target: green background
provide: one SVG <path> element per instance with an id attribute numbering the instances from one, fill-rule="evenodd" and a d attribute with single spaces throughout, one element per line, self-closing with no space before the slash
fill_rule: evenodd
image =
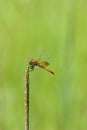
<path id="1" fill-rule="evenodd" d="M 87 1 L 85 0 L 24 0 L 0 0 L 0 130 L 25 130 L 25 111 L 24 104 L 25 82 L 25 75 L 28 64 L 30 58 L 37 58 L 45 49 L 48 55 L 52 58 L 50 67 L 55 73 L 55 75 L 52 75 L 41 69 L 37 69 L 33 72 L 30 73 L 30 130 L 87 130 Z"/>

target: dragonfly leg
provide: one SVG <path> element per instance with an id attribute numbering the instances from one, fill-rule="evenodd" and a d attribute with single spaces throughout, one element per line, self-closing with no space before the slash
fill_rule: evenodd
<path id="1" fill-rule="evenodd" d="M 34 66 L 30 65 L 29 67 L 29 71 L 33 71 L 34 70 Z"/>

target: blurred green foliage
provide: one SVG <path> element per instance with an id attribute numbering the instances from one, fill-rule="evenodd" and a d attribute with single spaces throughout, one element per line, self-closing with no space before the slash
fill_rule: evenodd
<path id="1" fill-rule="evenodd" d="M 24 100 L 25 82 L 25 74 L 29 59 L 32 58 L 37 58 L 45 49 L 52 60 L 50 67 L 55 73 L 55 75 L 52 75 L 40 69 L 36 69 L 35 71 L 30 73 L 30 130 L 87 130 L 87 0 L 43 0 L 45 1 L 39 0 L 35 1 L 35 0 L 1 0 L 0 3 L 0 130 L 24 130 L 25 120 Z"/>

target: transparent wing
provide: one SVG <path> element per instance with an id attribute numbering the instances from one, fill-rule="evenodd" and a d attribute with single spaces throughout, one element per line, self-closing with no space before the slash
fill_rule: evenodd
<path id="1" fill-rule="evenodd" d="M 39 56 L 37 60 L 38 62 L 47 61 L 49 62 L 50 58 L 47 53 L 46 50 L 43 50 Z"/>

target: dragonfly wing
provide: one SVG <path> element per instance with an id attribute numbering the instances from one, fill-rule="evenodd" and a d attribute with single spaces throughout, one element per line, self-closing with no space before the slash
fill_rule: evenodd
<path id="1" fill-rule="evenodd" d="M 39 63 L 43 62 L 43 61 L 47 62 L 48 61 L 49 63 L 50 59 L 50 58 L 47 54 L 46 50 L 42 50 L 44 51 L 42 52 L 37 60 Z"/>
<path id="2" fill-rule="evenodd" d="M 39 63 L 41 64 L 39 65 L 44 66 L 48 66 L 49 64 L 47 61 L 43 61 Z"/>
<path id="3" fill-rule="evenodd" d="M 42 62 L 42 58 L 40 57 L 35 61 Z"/>

